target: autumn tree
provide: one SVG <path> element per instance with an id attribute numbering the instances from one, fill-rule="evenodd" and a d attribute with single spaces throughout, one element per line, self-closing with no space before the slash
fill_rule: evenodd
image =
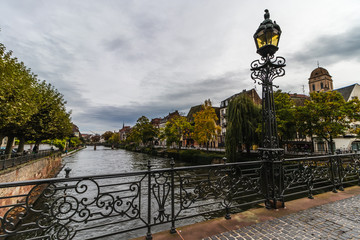
<path id="1" fill-rule="evenodd" d="M 209 145 L 209 141 L 214 140 L 216 139 L 221 130 L 220 126 L 217 125 L 216 122 L 218 118 L 215 112 L 215 109 L 212 107 L 210 99 L 209 100 L 205 100 L 204 104 L 202 106 L 202 110 L 194 114 L 194 131 L 193 136 L 194 140 L 201 144 L 206 144 L 207 150 L 208 150 Z"/>
<path id="2" fill-rule="evenodd" d="M 189 134 L 192 128 L 191 124 L 187 121 L 186 117 L 182 116 L 176 116 L 167 121 L 164 131 L 164 135 L 167 141 L 167 145 L 169 146 L 173 143 L 177 144 L 179 149 L 181 148 L 181 139 L 187 134 Z"/>
<path id="3" fill-rule="evenodd" d="M 227 109 L 227 113 L 226 142 L 226 155 L 230 161 L 236 161 L 236 153 L 242 149 L 243 143 L 248 153 L 250 153 L 250 147 L 258 142 L 259 138 L 258 134 L 256 130 L 258 126 L 261 121 L 261 116 L 260 107 L 256 106 L 251 99 L 247 96 L 242 94 L 230 101 Z"/>

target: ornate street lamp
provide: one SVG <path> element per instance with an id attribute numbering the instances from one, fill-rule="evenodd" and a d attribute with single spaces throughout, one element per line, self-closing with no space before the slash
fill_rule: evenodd
<path id="1" fill-rule="evenodd" d="M 275 107 L 273 92 L 273 80 L 278 77 L 284 76 L 285 59 L 282 57 L 273 57 L 278 49 L 278 44 L 280 39 L 281 31 L 280 26 L 270 20 L 269 10 L 265 9 L 264 20 L 254 34 L 254 38 L 257 49 L 257 53 L 261 55 L 261 59 L 251 62 L 251 76 L 253 80 L 262 86 L 262 113 L 263 117 L 262 128 L 262 143 L 259 149 L 262 165 L 261 181 L 262 191 L 266 200 L 265 203 L 267 208 L 276 208 L 279 200 L 284 207 L 284 202 L 282 194 L 283 182 L 282 160 L 284 151 L 279 145 L 277 130 Z"/>
<path id="2" fill-rule="evenodd" d="M 281 33 L 281 31 L 280 26 L 276 24 L 276 21 L 273 23 L 271 19 L 269 19 L 270 15 L 268 10 L 266 8 L 264 16 L 265 20 L 262 22 L 254 35 L 254 38 L 257 49 L 257 53 L 261 55 L 262 57 L 266 57 L 268 54 L 271 55 L 275 54 L 278 49 L 278 45 Z"/>

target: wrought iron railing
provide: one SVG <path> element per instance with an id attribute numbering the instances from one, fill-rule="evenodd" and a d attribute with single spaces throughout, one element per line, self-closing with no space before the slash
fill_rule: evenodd
<path id="1" fill-rule="evenodd" d="M 167 228 L 172 232 L 176 231 L 175 227 L 219 216 L 225 216 L 228 220 L 233 212 L 239 212 L 245 207 L 249 207 L 269 200 L 263 188 L 272 187 L 283 199 L 298 194 L 307 194 L 311 199 L 315 190 L 341 190 L 348 184 L 359 184 L 360 166 L 358 154 L 346 154 L 318 157 L 298 158 L 282 160 L 280 166 L 282 176 L 274 176 L 283 180 L 278 186 L 269 186 L 263 181 L 264 167 L 270 164 L 258 161 L 208 165 L 175 168 L 172 161 L 171 168 L 163 169 L 152 169 L 149 162 L 147 171 L 142 171 L 117 174 L 38 180 L 0 184 L 0 209 L 1 223 L 0 238 L 5 237 L 12 239 L 90 239 L 101 238 L 126 239 L 146 235 L 146 239 L 151 239 L 152 233 Z"/>
<path id="2" fill-rule="evenodd" d="M 147 171 L 95 176 L 40 180 L 12 183 L 4 183 L 0 185 L 0 192 L 4 189 L 11 189 L 17 193 L 21 188 L 27 192 L 0 197 L 0 210 L 3 216 L 1 220 L 1 237 L 18 236 L 18 239 L 36 239 L 40 238 L 69 239 L 74 237 L 78 239 L 89 239 L 99 237 L 107 237 L 112 235 L 125 234 L 120 239 L 126 239 L 136 235 L 147 235 L 150 239 L 152 231 L 157 229 L 157 225 L 169 224 L 170 230 L 175 231 L 176 224 L 186 224 L 189 218 L 198 218 L 203 215 L 199 221 L 212 217 L 213 212 L 220 212 L 229 219 L 232 209 L 265 201 L 260 192 L 259 171 L 260 161 L 252 162 L 224 164 L 188 167 L 171 168 L 158 170 L 152 170 L 149 164 Z"/>
<path id="3" fill-rule="evenodd" d="M 22 154 L 24 153 L 19 153 L 8 155 L 1 155 L 0 158 L 0 170 L 2 170 L 21 164 L 37 159 L 39 159 L 47 156 L 54 155 L 60 153 L 60 151 L 56 150 L 40 150 L 39 152 L 35 153 L 28 153 Z"/>
<path id="4" fill-rule="evenodd" d="M 309 198 L 313 198 L 313 192 L 321 190 L 323 191 L 332 190 L 333 192 L 337 192 L 337 190 L 344 190 L 344 186 L 348 184 L 360 184 L 360 154 L 342 154 L 340 155 L 328 155 L 312 157 L 288 159 L 283 161 L 284 183 L 281 195 L 287 197 L 303 193 L 307 193 Z"/>

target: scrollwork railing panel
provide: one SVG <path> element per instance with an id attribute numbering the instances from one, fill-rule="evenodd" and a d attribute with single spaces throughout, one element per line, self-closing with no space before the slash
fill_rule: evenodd
<path id="1" fill-rule="evenodd" d="M 250 206 L 265 201 L 267 193 L 272 192 L 280 193 L 280 198 L 298 194 L 308 193 L 308 197 L 312 197 L 314 191 L 328 188 L 337 191 L 351 184 L 360 184 L 360 167 L 359 154 L 347 154 L 287 159 L 274 163 L 270 161 L 258 161 L 185 167 L 162 169 L 156 169 L 152 170 L 150 164 L 147 171 L 109 175 L 39 180 L 14 183 L 0 183 L 0 239 L 7 237 L 17 239 L 39 238 L 58 239 L 83 239 L 125 234 L 129 237 L 134 235 L 134 231 L 139 236 L 147 234 L 151 236 L 151 229 L 171 222 L 173 232 L 177 224 L 191 218 L 192 222 L 204 220 L 213 217 L 223 216 L 230 218 L 230 211 L 241 211 L 243 206 Z M 268 171 L 274 171 L 278 174 L 273 189 L 264 183 L 263 176 Z M 183 224 L 190 224 L 188 220 Z"/>
<path id="2" fill-rule="evenodd" d="M 6 208 L 2 207 L 6 212 L 0 217 L 1 223 L 1 229 L 0 236 L 7 236 L 18 235 L 22 239 L 37 237 L 47 237 L 51 239 L 72 239 L 81 231 L 83 226 L 99 228 L 103 226 L 109 225 L 119 220 L 124 221 L 141 220 L 140 207 L 141 181 L 119 184 L 109 184 L 113 179 L 106 180 L 102 179 L 97 180 L 89 178 L 85 179 L 64 181 L 63 179 L 59 182 L 53 181 L 48 183 L 38 184 L 31 187 L 27 194 L 22 194 L 20 203 L 11 204 Z M 105 222 L 100 221 L 106 218 L 110 219 Z"/>

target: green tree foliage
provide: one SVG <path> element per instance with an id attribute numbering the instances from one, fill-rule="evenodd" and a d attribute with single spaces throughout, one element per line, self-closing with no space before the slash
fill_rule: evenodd
<path id="1" fill-rule="evenodd" d="M 102 134 L 102 138 L 103 137 L 105 141 L 108 141 L 111 136 L 112 138 L 113 132 L 111 131 L 106 131 L 106 132 Z"/>
<path id="2" fill-rule="evenodd" d="M 7 145 L 6 154 L 10 153 L 13 140 L 20 128 L 24 126 L 33 114 L 37 111 L 36 100 L 36 91 L 35 87 L 37 83 L 36 76 L 21 62 L 19 63 L 17 59 L 13 57 L 11 51 L 7 52 L 4 46 L 0 43 L 0 107 L 0 139 L 7 135 L 9 140 Z"/>
<path id="3" fill-rule="evenodd" d="M 336 91 L 331 91 L 327 92 L 311 93 L 311 101 L 306 101 L 304 107 L 300 108 L 299 112 L 303 114 L 301 120 L 303 121 L 304 131 L 308 133 L 311 133 L 327 141 L 332 153 L 334 152 L 333 145 L 333 138 L 345 134 L 345 131 L 349 129 L 350 123 L 359 119 L 360 109 L 360 104 L 358 99 L 356 99 L 346 102 L 340 93 Z"/>
<path id="4" fill-rule="evenodd" d="M 118 133 L 112 133 L 111 137 L 109 139 L 108 137 L 108 142 L 111 144 L 119 144 L 120 142 L 120 134 Z"/>
<path id="5" fill-rule="evenodd" d="M 173 143 L 177 144 L 180 150 L 181 146 L 181 141 L 185 135 L 190 134 L 192 128 L 191 124 L 187 121 L 186 117 L 182 116 L 176 116 L 172 118 L 166 123 L 166 125 L 164 131 L 165 139 L 166 137 L 167 145 L 169 146 Z"/>
<path id="6" fill-rule="evenodd" d="M 287 141 L 295 138 L 296 136 L 297 129 L 296 128 L 296 120 L 295 116 L 296 110 L 294 102 L 290 97 L 289 94 L 281 92 L 281 90 L 279 90 L 274 93 L 274 97 L 276 116 L 277 126 L 279 139 L 281 143 L 283 143 Z"/>
<path id="7" fill-rule="evenodd" d="M 82 141 L 77 137 L 72 137 L 68 139 L 69 143 L 69 147 L 72 148 L 76 148 L 82 144 Z"/>
<path id="8" fill-rule="evenodd" d="M 96 143 L 100 141 L 101 137 L 99 134 L 94 134 L 96 135 L 92 135 L 90 139 L 92 143 Z"/>
<path id="9" fill-rule="evenodd" d="M 53 139 L 57 138 L 61 139 L 71 135 L 72 133 L 72 126 L 70 118 L 70 113 L 66 112 L 65 105 L 66 103 L 61 94 L 49 84 L 44 83 L 46 82 L 42 82 L 37 86 L 38 100 L 38 111 L 32 115 L 30 121 L 26 125 L 26 131 L 28 139 L 32 139 L 39 143 L 43 140 L 48 139 Z"/>
<path id="10" fill-rule="evenodd" d="M 217 115 L 216 117 L 215 109 L 212 107 L 210 99 L 209 100 L 205 100 L 204 104 L 202 106 L 202 110 L 194 114 L 194 123 L 195 123 L 193 136 L 194 140 L 201 144 L 206 144 L 208 150 L 209 141 L 214 140 L 216 139 L 221 130 L 220 126 L 217 125 L 216 122 L 218 119 Z"/>
<path id="11" fill-rule="evenodd" d="M 308 107 L 306 104 L 303 106 L 297 106 L 296 109 L 295 113 L 296 123 L 297 132 L 302 136 L 309 136 L 311 139 L 312 144 L 311 145 L 311 150 L 313 153 L 314 149 L 313 150 L 314 143 L 315 125 L 317 122 L 317 115 L 314 111 L 316 109 Z"/>
<path id="12" fill-rule="evenodd" d="M 7 52 L 4 46 L 0 43 L 0 106 L 0 137 L 9 136 L 9 144 L 15 136 L 20 139 L 20 144 L 19 149 L 21 152 L 25 140 L 34 140 L 38 143 L 44 139 L 64 138 L 71 134 L 70 113 L 66 112 L 65 106 L 65 102 L 62 95 L 50 85 L 43 82 L 39 82 L 36 75 L 22 63 L 12 56 L 12 52 Z M 11 150 L 11 143 L 6 150 L 8 154 Z"/>
<path id="13" fill-rule="evenodd" d="M 60 149 L 58 150 L 64 151 L 65 149 L 67 140 L 65 139 L 54 139 L 51 143 L 58 148 Z"/>
<path id="14" fill-rule="evenodd" d="M 128 135 L 127 141 L 137 143 L 141 143 L 146 146 L 150 144 L 151 144 L 154 139 L 154 138 L 158 136 L 159 130 L 152 125 L 147 117 L 143 116 L 138 119 L 136 124 L 135 125 L 132 129 L 129 136 Z"/>
<path id="15" fill-rule="evenodd" d="M 230 161 L 236 161 L 236 153 L 242 149 L 242 144 L 244 144 L 249 154 L 251 145 L 258 143 L 259 137 L 256 131 L 261 120 L 261 113 L 260 107 L 256 106 L 249 97 L 245 95 L 241 95 L 230 101 L 227 110 L 227 117 L 226 140 L 226 155 Z"/>

